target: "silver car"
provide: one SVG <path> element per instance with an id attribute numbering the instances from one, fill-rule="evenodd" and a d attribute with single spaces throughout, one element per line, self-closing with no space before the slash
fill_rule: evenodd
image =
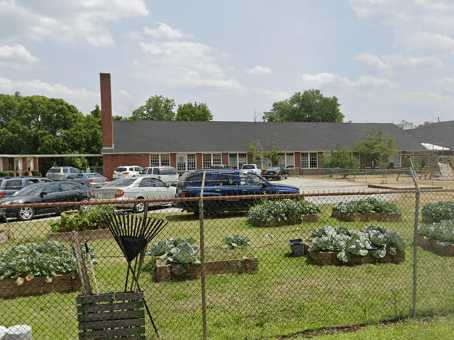
<path id="1" fill-rule="evenodd" d="M 135 178 L 124 178 L 113 181 L 101 188 L 95 189 L 93 191 L 93 195 L 95 199 L 113 199 L 118 200 L 117 207 L 132 208 L 139 213 L 144 211 L 145 204 L 140 202 L 135 204 L 122 203 L 122 201 L 130 199 L 168 199 L 175 198 L 176 192 L 176 188 L 165 183 L 161 180 L 151 176 L 143 176 Z M 158 202 L 153 205 L 162 205 L 162 203 Z"/>
<path id="2" fill-rule="evenodd" d="M 74 167 L 65 166 L 61 167 L 55 166 L 56 167 L 51 167 L 46 174 L 46 177 L 52 180 L 70 180 L 75 178 L 81 171 L 78 169 Z"/>
<path id="3" fill-rule="evenodd" d="M 155 167 L 148 167 L 143 170 L 142 174 L 151 176 L 157 178 L 170 185 L 176 185 L 178 182 L 178 175 L 177 171 L 174 167 L 168 166 L 157 166 Z"/>

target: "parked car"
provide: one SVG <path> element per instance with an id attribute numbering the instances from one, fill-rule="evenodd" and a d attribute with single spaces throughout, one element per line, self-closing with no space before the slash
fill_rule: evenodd
<path id="1" fill-rule="evenodd" d="M 143 173 L 143 168 L 139 166 L 120 166 L 116 168 L 116 169 L 113 173 L 113 177 L 114 179 L 135 177 L 139 176 L 142 171 Z"/>
<path id="2" fill-rule="evenodd" d="M 60 167 L 58 166 L 54 166 L 56 167 L 52 167 L 46 172 L 46 177 L 52 180 L 63 180 L 74 179 L 76 175 L 82 172 L 78 169 L 74 167 L 64 166 Z"/>
<path id="3" fill-rule="evenodd" d="M 80 173 L 75 176 L 74 181 L 88 186 L 92 188 L 97 188 L 101 187 L 106 183 L 107 179 L 107 178 L 99 174 L 99 173 L 92 172 L 90 173 Z"/>
<path id="4" fill-rule="evenodd" d="M 259 176 L 261 175 L 261 171 L 256 164 L 245 164 L 241 167 L 241 171 L 244 173 L 253 173 Z"/>
<path id="5" fill-rule="evenodd" d="M 50 206 L 37 208 L 28 207 L 16 208 L 7 208 L 9 204 L 40 203 L 69 202 L 87 200 L 89 197 L 89 191 L 86 186 L 70 181 L 59 181 L 55 182 L 40 183 L 29 185 L 13 194 L 13 195 L 0 200 L 0 214 L 0 219 L 13 218 L 17 218 L 21 220 L 30 220 L 34 217 L 39 215 L 58 214 L 66 210 L 71 210 L 75 208 L 71 206 L 61 207 Z"/>
<path id="6" fill-rule="evenodd" d="M 264 194 L 299 194 L 299 189 L 293 186 L 272 184 L 265 179 L 253 173 L 245 173 L 240 170 L 210 170 L 206 171 L 205 180 L 204 193 L 204 197 L 223 196 L 255 195 Z M 196 197 L 200 196 L 203 174 L 204 171 L 198 170 L 193 172 L 185 174 L 180 180 L 177 187 L 177 197 L 183 198 L 188 197 Z M 209 213 L 216 213 L 230 211 L 245 211 L 255 202 L 252 200 L 238 198 L 238 199 L 226 201 L 204 201 L 205 210 Z M 181 201 L 176 205 L 186 211 L 198 213 L 198 201 Z"/>
<path id="7" fill-rule="evenodd" d="M 143 176 L 135 178 L 126 178 L 118 179 L 101 188 L 93 190 L 93 196 L 97 199 L 115 199 L 119 201 L 118 207 L 129 208 L 133 208 L 135 212 L 143 212 L 145 207 L 145 203 L 127 204 L 121 203 L 121 201 L 129 199 L 164 199 L 175 198 L 176 188 L 165 183 L 163 181 L 152 176 Z M 162 205 L 162 203 L 158 203 L 157 205 Z"/>
<path id="8" fill-rule="evenodd" d="M 262 171 L 262 176 L 267 179 L 271 180 L 275 179 L 276 180 L 286 179 L 288 174 L 288 173 L 285 168 L 281 167 L 272 167 Z"/>
<path id="9" fill-rule="evenodd" d="M 176 185 L 178 181 L 178 175 L 177 171 L 174 167 L 166 166 L 160 166 L 156 167 L 148 167 L 143 170 L 142 174 L 152 176 L 159 179 L 168 184 L 172 185 Z"/>
<path id="10" fill-rule="evenodd" d="M 51 180 L 47 178 L 37 177 L 12 177 L 0 179 L 0 198 L 8 197 L 12 195 L 16 192 L 29 185 L 38 183 L 43 182 L 50 182 Z"/>

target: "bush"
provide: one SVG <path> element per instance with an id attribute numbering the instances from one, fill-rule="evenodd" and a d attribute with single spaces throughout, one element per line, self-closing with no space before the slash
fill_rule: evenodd
<path id="1" fill-rule="evenodd" d="M 60 221 L 51 224 L 51 228 L 53 232 L 60 232 L 77 231 L 92 230 L 104 228 L 103 221 L 103 216 L 106 214 L 113 213 L 115 209 L 111 206 L 93 206 L 81 210 L 76 213 L 69 213 L 65 212 L 61 214 Z"/>
<path id="2" fill-rule="evenodd" d="M 454 220 L 454 202 L 437 202 L 435 203 L 429 203 L 424 206 L 422 210 L 422 214 L 424 222 L 429 223 L 436 223 L 440 222 L 444 220 Z"/>
<path id="3" fill-rule="evenodd" d="M 224 238 L 224 243 L 229 247 L 232 249 L 239 248 L 244 248 L 248 247 L 250 243 L 250 239 L 248 237 L 241 235 L 232 235 Z"/>
<path id="4" fill-rule="evenodd" d="M 151 248 L 148 254 L 154 257 L 161 257 L 165 259 L 167 263 L 180 264 L 185 265 L 195 263 L 199 263 L 199 250 L 195 243 L 194 239 L 168 239 L 160 241 L 155 245 Z"/>
<path id="5" fill-rule="evenodd" d="M 342 202 L 338 204 L 333 209 L 333 214 L 351 215 L 356 213 L 361 214 L 367 214 L 376 213 L 389 215 L 394 214 L 400 214 L 400 208 L 394 203 L 374 198 L 368 198 L 347 202 Z"/>
<path id="6" fill-rule="evenodd" d="M 289 199 L 285 199 L 281 200 L 271 200 L 263 201 L 250 208 L 248 214 L 248 221 L 251 225 L 261 227 L 270 227 L 280 225 L 285 225 L 301 223 L 305 215 L 314 215 L 320 213 L 320 208 L 312 203 L 301 200 L 300 201 Z"/>
<path id="7" fill-rule="evenodd" d="M 314 252 L 335 252 L 338 260 L 348 264 L 352 255 L 361 256 L 371 256 L 378 259 L 385 257 L 388 254 L 395 255 L 398 253 L 403 253 L 405 248 L 404 242 L 398 234 L 381 227 L 375 226 L 368 226 L 361 231 L 353 230 L 349 230 L 343 227 L 338 227 L 327 226 L 315 231 L 311 234 L 310 241 L 311 245 L 309 251 Z"/>
<path id="8" fill-rule="evenodd" d="M 418 230 L 419 234 L 420 234 L 434 240 L 454 244 L 454 220 L 447 220 L 439 222 L 430 224 L 424 224 L 419 226 Z"/>
<path id="9" fill-rule="evenodd" d="M 48 282 L 52 282 L 52 278 L 59 274 L 76 273 L 76 265 L 74 257 L 71 251 L 67 250 L 62 244 L 54 241 L 48 241 L 41 243 L 32 243 L 16 245 L 0 255 L 0 280 L 9 279 L 16 279 L 17 284 L 20 285 L 24 283 L 24 280 L 29 281 L 36 277 L 45 277 Z"/>

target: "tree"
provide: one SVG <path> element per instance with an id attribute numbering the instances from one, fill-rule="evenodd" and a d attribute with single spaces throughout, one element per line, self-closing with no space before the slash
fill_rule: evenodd
<path id="1" fill-rule="evenodd" d="M 370 166 L 374 168 L 377 166 L 382 167 L 386 167 L 389 165 L 391 157 L 392 157 L 397 153 L 397 149 L 395 141 L 392 137 L 386 138 L 382 132 L 376 132 L 369 134 L 365 141 L 359 143 L 355 146 L 354 151 L 359 155 L 362 166 Z"/>
<path id="2" fill-rule="evenodd" d="M 263 158 L 270 160 L 272 166 L 277 166 L 279 163 L 280 156 L 279 152 L 277 148 L 273 147 L 271 151 L 265 152 L 263 152 Z"/>
<path id="3" fill-rule="evenodd" d="M 210 121 L 213 119 L 213 115 L 206 104 L 194 102 L 195 103 L 188 103 L 179 105 L 176 113 L 175 120 L 180 121 Z"/>
<path id="4" fill-rule="evenodd" d="M 319 90 L 313 89 L 302 92 L 296 92 L 293 96 L 288 99 L 274 103 L 272 109 L 268 112 L 264 112 L 264 120 L 270 122 L 286 122 L 290 121 L 297 122 L 343 122 L 344 115 L 340 110 L 340 105 L 336 97 L 325 97 Z"/>
<path id="5" fill-rule="evenodd" d="M 358 158 L 354 155 L 352 150 L 349 150 L 338 146 L 335 150 L 331 151 L 329 155 L 324 159 L 324 165 L 328 168 L 354 169 L 359 168 L 359 162 Z"/>
<path id="6" fill-rule="evenodd" d="M 174 120 L 175 116 L 174 107 L 175 109 L 175 102 L 173 99 L 162 96 L 155 95 L 147 99 L 144 105 L 141 106 L 134 110 L 130 119 L 133 120 L 146 120 L 167 121 Z"/>

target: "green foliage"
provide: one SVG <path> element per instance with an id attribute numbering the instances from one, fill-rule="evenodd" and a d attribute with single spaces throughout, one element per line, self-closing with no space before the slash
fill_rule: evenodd
<path id="1" fill-rule="evenodd" d="M 354 155 L 352 151 L 347 149 L 341 148 L 337 148 L 329 154 L 324 160 L 325 167 L 330 168 L 353 169 L 359 168 L 359 162 L 358 158 Z"/>
<path id="2" fill-rule="evenodd" d="M 423 219 L 426 223 L 439 222 L 446 220 L 454 220 L 454 202 L 437 202 L 433 203 L 428 203 L 423 207 L 422 212 Z"/>
<path id="3" fill-rule="evenodd" d="M 76 213 L 69 213 L 65 212 L 61 214 L 60 221 L 55 222 L 51 224 L 51 228 L 53 232 L 62 232 L 75 231 L 92 230 L 104 228 L 102 221 L 104 215 L 109 214 L 114 212 L 114 208 L 111 206 L 95 206 L 82 209 Z"/>
<path id="4" fill-rule="evenodd" d="M 428 224 L 424 224 L 419 226 L 418 231 L 421 235 L 425 236 L 431 239 L 437 240 L 439 241 L 454 244 L 454 220 L 446 220 L 436 223 Z"/>
<path id="5" fill-rule="evenodd" d="M 61 99 L 49 98 L 42 96 L 28 96 L 0 95 L 0 154 L 36 154 L 91 153 L 99 153 L 101 146 L 101 127 L 100 118 L 95 115 L 84 115 L 73 106 Z"/>
<path id="6" fill-rule="evenodd" d="M 386 138 L 380 130 L 379 132 L 371 133 L 365 141 L 359 143 L 355 146 L 354 151 L 359 155 L 361 162 L 362 166 L 382 167 L 386 167 L 390 164 L 390 160 L 397 152 L 397 147 L 395 141 L 392 137 Z"/>
<path id="7" fill-rule="evenodd" d="M 167 97 L 155 95 L 147 99 L 144 105 L 141 106 L 134 110 L 131 117 L 131 120 L 146 120 L 167 121 L 174 120 L 175 116 L 174 107 L 175 109 L 175 101 L 172 99 Z"/>
<path id="8" fill-rule="evenodd" d="M 265 158 L 269 159 L 271 162 L 272 166 L 277 166 L 279 162 L 280 155 L 278 149 L 277 150 L 274 146 L 273 149 L 271 151 L 265 152 L 261 155 Z"/>
<path id="9" fill-rule="evenodd" d="M 313 122 L 343 122 L 344 115 L 340 110 L 340 105 L 336 97 L 326 97 L 318 90 L 312 89 L 302 92 L 296 92 L 293 96 L 288 99 L 274 103 L 272 109 L 268 112 L 264 112 L 264 120 L 270 122 L 285 122 L 290 121 Z"/>
<path id="10" fill-rule="evenodd" d="M 248 223 L 257 227 L 270 227 L 280 225 L 284 225 L 297 224 L 302 222 L 304 218 L 304 215 L 315 214 L 320 213 L 320 208 L 312 203 L 301 200 L 284 199 L 282 200 L 269 200 L 263 201 L 250 208 L 248 212 Z"/>
<path id="11" fill-rule="evenodd" d="M 310 247 L 309 251 L 314 252 L 335 252 L 338 260 L 344 263 L 350 262 L 351 256 L 371 256 L 379 259 L 385 257 L 387 253 L 393 255 L 404 252 L 405 245 L 402 239 L 397 233 L 378 226 L 368 226 L 361 231 L 353 230 L 349 230 L 343 227 L 338 227 L 326 226 L 313 232 L 310 237 Z"/>
<path id="12" fill-rule="evenodd" d="M 199 250 L 195 243 L 194 239 L 173 239 L 161 240 L 151 248 L 148 254 L 154 257 L 164 257 L 167 263 L 185 265 L 190 264 L 199 263 Z"/>
<path id="13" fill-rule="evenodd" d="M 51 282 L 53 277 L 59 274 L 76 273 L 76 266 L 75 259 L 71 251 L 68 250 L 60 243 L 52 241 L 47 241 L 42 243 L 27 243 L 14 246 L 0 255 L 0 280 L 9 279 L 16 279 L 17 284 L 20 285 L 24 283 L 24 280 L 29 281 L 36 277 L 46 277 L 47 281 Z"/>
<path id="14" fill-rule="evenodd" d="M 194 102 L 196 103 L 188 103 L 179 105 L 176 113 L 175 120 L 180 121 L 210 121 L 213 119 L 213 115 L 205 103 L 200 103 Z"/>
<path id="15" fill-rule="evenodd" d="M 339 213 L 337 214 L 349 215 L 357 213 L 362 214 L 368 214 L 375 213 L 392 215 L 393 214 L 400 214 L 400 209 L 395 203 L 382 200 L 375 198 L 366 198 L 364 199 L 356 200 L 348 202 L 341 202 L 336 205 L 333 209 L 334 214 Z"/>
<path id="16" fill-rule="evenodd" d="M 239 248 L 245 248 L 249 246 L 250 244 L 250 240 L 247 236 L 234 234 L 236 235 L 234 235 L 228 236 L 224 238 L 224 243 L 229 247 L 232 249 Z"/>

